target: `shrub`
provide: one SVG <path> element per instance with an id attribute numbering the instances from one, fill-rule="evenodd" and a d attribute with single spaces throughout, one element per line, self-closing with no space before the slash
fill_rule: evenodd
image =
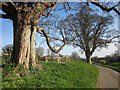
<path id="1" fill-rule="evenodd" d="M 100 63 L 105 65 L 106 63 L 106 61 L 105 60 L 101 60 Z"/>

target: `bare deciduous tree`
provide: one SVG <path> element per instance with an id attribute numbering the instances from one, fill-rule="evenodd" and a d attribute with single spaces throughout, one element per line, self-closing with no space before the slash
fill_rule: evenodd
<path id="1" fill-rule="evenodd" d="M 79 52 L 74 51 L 74 53 L 73 51 L 71 57 L 74 59 L 80 59 L 80 57 L 78 53 Z"/>
<path id="2" fill-rule="evenodd" d="M 68 27 L 69 27 L 67 32 L 68 32 L 72 33 L 74 37 L 76 37 L 72 44 L 81 48 L 85 53 L 86 58 L 88 63 L 92 63 L 91 61 L 91 57 L 95 50 L 99 47 L 105 47 L 109 44 L 107 43 L 111 43 L 113 39 L 117 38 L 118 37 L 117 32 L 115 29 L 110 29 L 110 25 L 111 26 L 113 22 L 113 17 L 111 16 L 107 16 L 109 15 L 103 16 L 99 15 L 92 10 L 92 9 L 87 6 L 82 6 L 80 11 L 74 15 L 70 15 L 63 21 L 67 23 Z"/>
<path id="3" fill-rule="evenodd" d="M 2 48 L 2 53 L 4 54 L 8 54 L 8 56 L 11 56 L 13 49 L 13 45 L 11 44 L 10 44 L 6 45 L 6 46 Z"/>
<path id="4" fill-rule="evenodd" d="M 47 56 L 50 56 L 50 52 L 51 52 L 49 48 L 47 50 Z"/>
<path id="5" fill-rule="evenodd" d="M 10 62 L 11 55 L 13 50 L 13 45 L 11 44 L 7 44 L 6 46 L 2 48 L 2 56 L 5 60 L 5 62 Z"/>
<path id="6" fill-rule="evenodd" d="M 39 56 L 43 56 L 44 54 L 44 48 L 42 47 L 38 47 L 36 50 L 36 54 Z"/>

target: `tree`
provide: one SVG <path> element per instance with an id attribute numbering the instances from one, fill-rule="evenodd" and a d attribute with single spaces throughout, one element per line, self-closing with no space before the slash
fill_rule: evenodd
<path id="1" fill-rule="evenodd" d="M 50 56 L 52 57 L 56 57 L 56 53 L 55 53 L 52 51 L 51 50 Z"/>
<path id="2" fill-rule="evenodd" d="M 10 44 L 6 45 L 6 46 L 2 48 L 2 56 L 5 60 L 6 62 L 10 62 L 11 55 L 13 50 L 13 45 L 11 44 Z"/>
<path id="3" fill-rule="evenodd" d="M 2 48 L 3 54 L 9 54 L 10 55 L 12 53 L 13 49 L 13 45 L 11 44 L 10 44 L 6 45 L 6 46 Z"/>
<path id="4" fill-rule="evenodd" d="M 117 31 L 112 29 L 113 30 L 109 29 L 113 22 L 113 17 L 111 16 L 107 16 L 109 15 L 103 16 L 99 15 L 92 10 L 92 9 L 87 6 L 81 6 L 81 8 L 79 12 L 74 15 L 70 15 L 63 21 L 66 22 L 69 28 L 68 27 L 68 32 L 71 32 L 74 36 L 75 37 L 76 37 L 72 44 L 79 47 L 85 52 L 85 57 L 86 55 L 87 62 L 91 64 L 92 63 L 91 61 L 91 57 L 95 50 L 99 47 L 106 47 L 113 39 L 119 37 L 116 34 Z"/>
<path id="5" fill-rule="evenodd" d="M 36 49 L 36 54 L 39 56 L 43 56 L 44 54 L 44 48 L 40 47 Z"/>
<path id="6" fill-rule="evenodd" d="M 118 56 L 120 56 L 120 51 L 118 50 L 116 50 L 113 55 Z"/>
<path id="7" fill-rule="evenodd" d="M 23 65 L 25 68 L 29 68 L 29 62 L 31 62 L 30 64 L 34 67 L 36 67 L 35 53 L 36 49 L 35 43 L 35 39 L 37 28 L 37 24 L 40 17 L 41 16 L 50 8 L 50 9 L 54 7 L 57 4 L 53 2 L 52 3 L 40 2 L 14 2 L 10 1 L 12 2 L 0 2 L 0 5 L 2 5 L 2 11 L 6 13 L 4 14 L 2 14 L 2 18 L 9 19 L 11 19 L 13 21 L 14 31 L 14 35 L 13 50 L 12 59 L 11 57 L 12 61 L 12 62 L 17 64 L 19 61 L 19 64 Z"/>
<path id="8" fill-rule="evenodd" d="M 50 49 L 48 47 L 47 52 L 47 56 L 50 56 Z"/>
<path id="9" fill-rule="evenodd" d="M 114 52 L 114 55 L 116 55 L 120 56 L 120 38 L 119 36 L 118 41 L 119 42 L 115 43 L 115 45 L 118 49 Z M 119 31 L 118 36 L 120 33 Z"/>
<path id="10" fill-rule="evenodd" d="M 36 67 L 35 52 L 36 51 L 35 42 L 36 31 L 42 31 L 42 32 L 46 38 L 47 43 L 50 48 L 55 52 L 59 52 L 61 49 L 57 50 L 59 51 L 52 49 L 52 48 L 49 43 L 50 43 L 50 41 L 44 28 L 41 28 L 37 29 L 37 27 L 38 21 L 41 16 L 49 16 L 49 15 L 54 8 L 57 4 L 57 2 L 38 2 L 35 0 L 35 2 L 14 2 L 11 0 L 9 1 L 11 2 L 1 2 L 0 0 L 0 6 L 2 6 L 2 8 L 0 8 L 5 14 L 1 14 L 0 17 L 6 19 L 11 19 L 13 22 L 14 33 L 13 50 L 12 56 L 11 60 L 12 62 L 17 64 L 18 63 L 22 65 L 26 68 L 29 68 L 29 63 L 34 67 Z M 103 9 L 104 10 L 109 11 L 113 10 L 117 13 L 120 14 L 118 10 L 116 8 L 117 5 L 111 8 L 105 7 L 99 3 L 97 1 L 96 3 L 92 3 L 99 7 Z M 67 2 L 66 4 L 69 6 Z M 62 46 L 61 48 L 63 48 Z"/>
<path id="11" fill-rule="evenodd" d="M 79 52 L 74 51 L 74 53 L 73 51 L 71 57 L 74 59 L 79 59 L 80 57 L 78 53 Z"/>

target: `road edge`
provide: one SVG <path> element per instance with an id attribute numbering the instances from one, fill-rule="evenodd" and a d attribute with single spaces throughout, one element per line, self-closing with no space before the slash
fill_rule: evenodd
<path id="1" fill-rule="evenodd" d="M 97 79 L 96 88 L 100 87 L 99 86 L 100 78 L 100 72 L 97 66 L 98 65 L 95 65 L 99 72 L 98 78 Z"/>

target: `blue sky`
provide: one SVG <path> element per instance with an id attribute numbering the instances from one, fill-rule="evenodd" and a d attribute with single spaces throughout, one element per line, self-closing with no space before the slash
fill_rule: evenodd
<path id="1" fill-rule="evenodd" d="M 13 30 L 12 21 L 8 19 L 0 19 L 0 38 L 2 35 L 2 46 L 4 46 L 8 44 L 12 44 L 13 42 Z M 101 56 L 101 57 L 106 55 L 110 55 L 112 52 L 113 54 L 116 49 L 117 51 L 117 47 L 114 46 L 114 44 L 111 44 L 107 49 L 103 48 L 105 49 L 101 49 L 101 51 L 97 51 L 92 55 L 95 56 Z M 61 52 L 60 53 L 62 54 L 69 55 L 74 51 L 75 51 L 79 52 L 78 48 L 74 48 L 71 46 L 65 46 Z M 41 42 L 42 37 L 40 37 L 37 33 L 36 40 L 36 42 L 37 46 L 36 44 L 37 48 Z M 117 30 L 118 28 L 118 22 L 116 21 L 118 21 L 116 17 L 115 22 L 115 24 L 114 25 Z M 44 47 L 44 49 L 47 49 L 48 48 L 46 44 L 47 43 L 45 43 L 40 46 Z M 80 54 L 81 57 L 86 57 L 82 54 Z M 2 24 L 2 28 L 1 26 Z"/>
<path id="2" fill-rule="evenodd" d="M 2 45 L 2 47 L 8 44 L 12 44 L 13 42 L 13 24 L 11 20 L 7 19 L 0 19 L 0 48 Z M 101 51 L 94 51 L 96 52 L 92 55 L 94 56 L 98 56 L 103 57 L 101 56 L 112 55 L 110 54 L 114 53 L 115 50 L 117 50 L 117 47 L 114 46 L 114 44 L 112 44 L 106 49 L 101 49 Z M 79 48 L 75 48 L 75 49 L 71 46 L 65 46 L 61 52 L 59 53 L 66 55 L 72 55 L 70 54 L 74 51 L 76 51 L 80 53 L 79 50 Z M 38 47 L 41 42 L 42 38 L 43 37 L 40 37 L 37 33 L 36 40 L 36 46 Z M 115 24 L 113 26 L 116 28 L 114 29 L 118 29 L 118 19 L 116 16 L 115 20 Z M 47 43 L 45 43 L 40 46 L 44 47 L 44 49 L 47 49 L 48 48 L 46 44 Z M 81 57 L 85 57 L 84 54 L 80 54 L 80 55 Z M 65 15 L 62 11 L 61 13 L 58 14 L 64 14 L 63 17 Z"/>

